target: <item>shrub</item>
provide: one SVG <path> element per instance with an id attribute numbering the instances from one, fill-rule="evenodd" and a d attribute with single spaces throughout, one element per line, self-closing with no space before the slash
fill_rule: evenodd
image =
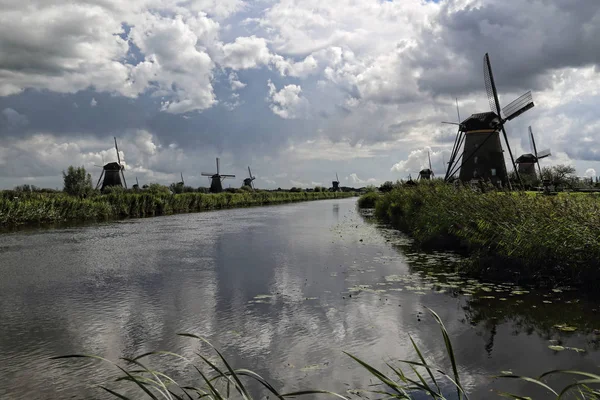
<path id="1" fill-rule="evenodd" d="M 362 195 L 358 200 L 358 207 L 361 208 L 375 208 L 377 200 L 381 197 L 378 193 L 374 192 L 366 192 L 368 193 Z"/>
<path id="2" fill-rule="evenodd" d="M 84 167 L 77 167 L 69 166 L 67 172 L 63 171 L 64 188 L 64 192 L 70 195 L 77 196 L 86 196 L 92 189 L 91 174 L 87 173 Z"/>

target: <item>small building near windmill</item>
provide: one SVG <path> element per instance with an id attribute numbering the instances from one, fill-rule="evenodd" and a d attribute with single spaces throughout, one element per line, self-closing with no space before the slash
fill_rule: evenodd
<path id="1" fill-rule="evenodd" d="M 488 181 L 495 185 L 506 185 L 508 182 L 508 177 L 499 132 L 501 128 L 500 120 L 497 114 L 493 112 L 487 112 L 472 115 L 460 124 L 461 130 L 465 135 L 465 139 L 459 178 L 463 182 L 468 182 L 474 179 Z"/>

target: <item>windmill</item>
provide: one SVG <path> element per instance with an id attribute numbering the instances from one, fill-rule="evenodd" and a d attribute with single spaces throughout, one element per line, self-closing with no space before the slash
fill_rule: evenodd
<path id="1" fill-rule="evenodd" d="M 96 189 L 100 187 L 101 191 L 110 186 L 118 186 L 127 188 L 126 181 L 124 175 L 124 166 L 121 162 L 120 155 L 118 148 L 116 136 L 114 139 L 118 162 L 112 162 L 104 165 L 103 170 L 97 182 Z"/>
<path id="2" fill-rule="evenodd" d="M 137 176 L 136 177 L 136 184 L 135 184 L 131 187 L 135 190 L 139 190 L 139 182 Z"/>
<path id="3" fill-rule="evenodd" d="M 434 177 L 434 173 L 433 172 L 431 163 L 430 152 L 428 151 L 427 155 L 428 153 L 429 168 L 422 169 L 419 173 L 418 180 L 429 180 Z"/>
<path id="4" fill-rule="evenodd" d="M 520 176 L 508 140 L 505 128 L 506 122 L 514 119 L 534 106 L 531 91 L 527 92 L 503 108 L 500 105 L 490 62 L 487 52 L 484 57 L 484 75 L 485 85 L 491 112 L 474 114 L 465 120 L 459 123 L 459 130 L 446 176 L 446 180 L 451 179 L 460 169 L 459 178 L 463 182 L 475 179 L 489 180 L 494 184 L 505 184 L 511 187 L 506 168 L 500 136 L 500 132 L 502 132 L 511 160 L 515 173 L 520 182 Z M 459 149 L 464 142 L 462 154 L 458 157 Z"/>
<path id="5" fill-rule="evenodd" d="M 212 193 L 218 193 L 223 192 L 222 181 L 227 178 L 235 178 L 235 175 L 220 174 L 220 161 L 218 157 L 216 159 L 217 173 L 202 173 L 201 176 L 206 176 L 211 178 L 211 182 L 210 191 Z"/>
<path id="6" fill-rule="evenodd" d="M 515 160 L 515 163 L 518 164 L 518 169 L 519 173 L 523 176 L 528 176 L 536 180 L 535 164 L 537 164 L 539 174 L 541 179 L 542 175 L 541 168 L 539 163 L 539 159 L 547 157 L 551 155 L 550 149 L 544 150 L 538 153 L 534 137 L 531 126 L 528 127 L 529 134 L 528 134 L 530 145 L 531 153 L 524 154 Z"/>
<path id="7" fill-rule="evenodd" d="M 257 179 L 256 178 L 256 177 L 252 175 L 251 170 L 249 165 L 248 167 L 249 177 L 244 179 L 243 182 L 243 186 L 246 186 L 252 188 L 250 189 L 254 189 L 253 180 Z"/>
<path id="8" fill-rule="evenodd" d="M 341 191 L 340 187 L 339 186 L 340 183 L 339 178 L 337 172 L 336 175 L 336 180 L 334 181 L 332 181 L 332 190 L 333 192 L 337 192 Z"/>

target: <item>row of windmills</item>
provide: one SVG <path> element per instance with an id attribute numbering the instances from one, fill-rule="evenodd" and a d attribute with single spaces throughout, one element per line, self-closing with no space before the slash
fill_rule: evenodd
<path id="1" fill-rule="evenodd" d="M 115 150 L 117 154 L 117 162 L 111 162 L 103 165 L 101 173 L 96 185 L 96 189 L 103 191 L 108 187 L 122 187 L 127 188 L 124 172 L 125 167 L 121 160 L 116 137 L 114 138 Z M 235 175 L 229 174 L 221 174 L 220 169 L 220 159 L 216 157 L 216 172 L 212 173 L 204 172 L 200 175 L 209 177 L 210 181 L 210 192 L 215 193 L 219 193 L 223 191 L 222 183 L 224 179 L 231 178 L 235 178 Z M 254 189 L 253 181 L 257 178 L 252 175 L 250 167 L 248 167 L 249 177 L 243 180 L 243 185 L 248 187 Z M 183 174 L 181 172 L 181 181 L 176 184 L 180 186 L 185 186 Z M 136 176 L 136 183 L 133 188 L 139 188 L 139 183 Z"/>

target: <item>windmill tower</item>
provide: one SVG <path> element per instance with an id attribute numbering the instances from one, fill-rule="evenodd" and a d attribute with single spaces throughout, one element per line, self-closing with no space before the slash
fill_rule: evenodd
<path id="1" fill-rule="evenodd" d="M 256 177 L 252 175 L 251 170 L 249 165 L 248 167 L 249 177 L 244 179 L 243 182 L 243 186 L 246 186 L 252 188 L 250 189 L 254 189 L 253 180 L 257 179 L 256 178 Z"/>
<path id="2" fill-rule="evenodd" d="M 220 174 L 220 161 L 218 157 L 216 159 L 217 173 L 203 173 L 200 175 L 210 177 L 211 181 L 210 192 L 213 193 L 218 193 L 223 192 L 222 181 L 227 178 L 235 178 L 235 175 Z"/>
<path id="3" fill-rule="evenodd" d="M 463 183 L 474 179 L 481 180 L 489 180 L 496 185 L 506 185 L 510 187 L 500 136 L 501 131 L 515 172 L 520 182 L 520 176 L 506 135 L 505 123 L 517 117 L 534 106 L 531 91 L 529 91 L 501 109 L 490 62 L 489 56 L 486 52 L 484 59 L 484 79 L 491 112 L 479 113 L 471 116 L 458 124 L 459 128 L 455 145 L 446 176 L 446 180 L 451 179 L 460 169 L 459 178 Z M 458 156 L 462 142 L 464 144 L 462 154 Z"/>
<path id="4" fill-rule="evenodd" d="M 332 190 L 333 192 L 337 192 L 341 191 L 340 187 L 339 186 L 340 183 L 339 178 L 337 172 L 336 175 L 336 180 L 334 181 L 332 181 Z"/>
<path id="5" fill-rule="evenodd" d="M 105 188 L 111 186 L 127 187 L 126 181 L 124 175 L 124 166 L 121 162 L 120 156 L 118 148 L 116 136 L 114 139 L 118 162 L 112 162 L 104 165 L 103 170 L 97 182 L 96 189 L 100 188 L 103 192 Z"/>
<path id="6" fill-rule="evenodd" d="M 428 180 L 433 179 L 434 175 L 431 164 L 430 152 L 428 150 L 428 156 L 429 168 L 422 169 L 419 173 L 418 179 L 423 180 Z"/>
<path id="7" fill-rule="evenodd" d="M 531 126 L 528 127 L 529 133 L 529 138 L 530 146 L 532 153 L 524 154 L 515 160 L 515 163 L 518 164 L 518 171 L 521 176 L 526 176 L 534 181 L 536 178 L 535 165 L 537 164 L 539 174 L 541 180 L 542 178 L 541 168 L 539 164 L 539 159 L 547 157 L 551 155 L 550 149 L 544 150 L 538 153 L 534 137 Z"/>

